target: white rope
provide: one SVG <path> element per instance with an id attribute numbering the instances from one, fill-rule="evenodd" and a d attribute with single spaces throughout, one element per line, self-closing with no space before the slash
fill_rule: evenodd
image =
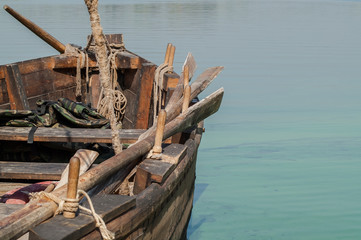
<path id="1" fill-rule="evenodd" d="M 83 206 L 79 205 L 79 198 L 75 199 L 67 199 L 69 198 L 62 199 L 56 196 L 51 193 L 43 192 L 45 191 L 33 193 L 29 193 L 31 201 L 39 199 L 42 197 L 46 197 L 56 203 L 58 206 L 53 216 L 63 213 L 64 211 L 73 212 L 77 212 L 78 208 L 89 214 L 93 215 L 96 225 L 99 229 L 103 239 L 107 240 L 111 240 L 115 239 L 115 233 L 108 230 L 106 224 L 100 215 L 95 212 L 93 204 L 88 194 L 84 191 L 79 189 L 77 193 L 78 195 L 82 195 L 86 197 L 89 203 L 90 209 Z"/>
<path id="2" fill-rule="evenodd" d="M 80 209 L 90 214 L 92 214 L 96 222 L 96 227 L 98 227 L 101 233 L 103 239 L 108 240 L 116 239 L 115 238 L 115 233 L 114 233 L 107 229 L 107 227 L 104 221 L 95 211 L 91 200 L 89 196 L 86 192 L 82 190 L 78 190 L 78 194 L 81 194 L 87 198 L 90 208 L 91 209 L 86 208 L 82 206 L 79 206 Z"/>
<path id="3" fill-rule="evenodd" d="M 153 87 L 153 123 L 154 125 L 156 121 L 156 117 L 161 108 L 162 98 L 162 92 L 164 89 L 163 82 L 164 74 L 169 71 L 173 71 L 173 67 L 165 63 L 164 63 L 160 65 L 159 65 L 155 72 L 154 82 Z"/>

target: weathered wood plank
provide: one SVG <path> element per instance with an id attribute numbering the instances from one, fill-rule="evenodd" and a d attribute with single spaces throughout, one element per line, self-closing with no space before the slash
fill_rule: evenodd
<path id="1" fill-rule="evenodd" d="M 141 67 L 141 62 L 140 57 L 137 56 L 129 52 L 125 51 L 118 53 L 116 59 L 116 65 L 118 69 L 137 69 Z M 77 57 L 73 56 L 60 55 L 62 56 L 62 57 L 57 58 L 54 64 L 53 68 L 56 69 L 76 68 L 77 64 Z M 97 67 L 97 63 L 95 58 L 88 58 L 88 65 L 90 68 L 95 67 Z"/>
<path id="2" fill-rule="evenodd" d="M 137 119 L 135 128 L 140 129 L 147 129 L 148 127 L 149 116 L 150 106 L 151 99 L 153 86 L 154 74 L 156 67 L 154 64 L 150 63 L 144 63 L 142 67 L 142 72 L 140 77 L 140 81 L 141 83 L 137 95 L 139 97 L 138 104 L 138 109 L 136 119 Z"/>
<path id="3" fill-rule="evenodd" d="M 79 215 L 72 219 L 65 219 L 62 215 L 58 215 L 48 221 L 41 224 L 30 230 L 30 240 L 41 239 L 63 240 L 68 239 L 77 239 L 92 231 L 95 227 L 94 218 L 81 210 L 80 211 Z M 93 197 L 92 200 L 94 206 L 95 212 L 101 216 L 105 222 L 107 222 L 136 206 L 136 201 L 135 197 L 120 195 L 102 195 Z M 87 201 L 85 207 L 89 208 Z"/>
<path id="4" fill-rule="evenodd" d="M 118 69 L 137 69 L 141 67 L 141 61 L 139 57 L 133 54 L 126 51 L 122 51 L 124 52 L 119 52 L 116 57 L 116 65 Z"/>
<path id="5" fill-rule="evenodd" d="M 11 109 L 23 110 L 27 110 L 30 109 L 25 90 L 23 82 L 18 65 L 16 64 L 5 65 L 5 79 L 9 96 L 10 106 L 11 104 Z"/>
<path id="6" fill-rule="evenodd" d="M 176 165 L 165 162 L 164 162 L 157 160 L 150 159 L 146 159 L 138 166 L 135 178 L 134 189 L 133 191 L 135 195 L 136 194 L 140 193 L 142 191 L 147 187 L 153 182 L 155 182 L 161 184 L 163 183 L 175 167 Z"/>
<path id="7" fill-rule="evenodd" d="M 59 180 L 61 177 L 62 172 L 63 172 L 67 165 L 67 163 L 53 163 L 31 162 L 10 162 L 0 161 L 0 179 L 17 179 L 40 180 Z"/>
<path id="8" fill-rule="evenodd" d="M 153 84 L 154 73 L 155 71 L 156 65 L 149 63 L 143 63 L 142 68 L 137 70 L 134 74 L 135 75 L 131 74 L 132 79 L 125 79 L 125 89 L 124 93 L 128 101 L 127 109 L 132 109 L 132 111 L 125 111 L 125 115 L 123 125 L 126 128 L 147 129 L 148 127 L 149 115 Z"/>
<path id="9" fill-rule="evenodd" d="M 103 143 L 111 143 L 111 129 L 95 129 L 73 128 L 45 128 L 39 127 L 34 134 L 34 141 L 49 142 L 87 142 L 94 143 L 92 142 Z M 6 127 L 0 127 L 0 140 L 15 141 L 27 141 L 29 133 L 32 128 L 26 127 L 22 128 Z M 119 131 L 119 132 L 122 143 L 134 143 L 138 138 L 145 130 L 137 129 L 123 129 Z"/>
<path id="10" fill-rule="evenodd" d="M 5 79 L 0 79 L 0 105 L 5 104 L 9 102 L 9 99 L 7 89 L 6 83 Z M 0 74 L 4 68 L 5 69 L 4 67 L 0 67 Z"/>
<path id="11" fill-rule="evenodd" d="M 177 164 L 183 159 L 187 152 L 187 146 L 180 144 L 172 143 L 174 144 L 167 145 L 167 146 L 163 148 L 162 156 L 162 160 L 160 161 L 167 162 L 173 164 Z"/>

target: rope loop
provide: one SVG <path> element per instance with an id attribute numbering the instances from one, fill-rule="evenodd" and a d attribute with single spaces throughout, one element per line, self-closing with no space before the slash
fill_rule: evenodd
<path id="1" fill-rule="evenodd" d="M 154 83 L 153 90 L 153 124 L 155 124 L 157 115 L 161 108 L 162 98 L 162 93 L 165 89 L 163 85 L 164 80 L 164 74 L 170 71 L 173 71 L 173 67 L 168 65 L 167 63 L 164 63 L 159 65 L 157 69 L 155 71 Z"/>
<path id="2" fill-rule="evenodd" d="M 86 69 L 86 81 L 88 84 L 89 80 L 89 61 L 88 54 L 86 49 L 82 50 L 81 49 L 70 44 L 66 44 L 65 54 L 69 56 L 73 56 L 77 57 L 76 79 L 76 97 L 78 97 L 82 96 L 81 87 L 81 69 L 85 67 Z"/>
<path id="3" fill-rule="evenodd" d="M 120 122 L 123 117 L 125 113 L 125 109 L 127 104 L 127 100 L 124 94 L 122 93 L 121 88 L 118 82 L 118 79 L 116 63 L 116 57 L 118 53 L 122 51 L 122 45 L 124 48 L 124 44 L 108 44 L 111 51 L 108 57 L 108 64 L 110 65 L 111 83 L 111 89 L 107 89 L 111 94 L 104 94 L 106 93 L 102 87 L 100 95 L 101 96 L 98 102 L 97 110 L 100 114 L 109 119 L 113 110 L 116 117 L 116 122 Z M 110 105 L 111 99 L 109 99 L 109 96 L 112 97 L 113 102 L 113 106 Z M 119 49 L 111 48 L 111 47 L 115 45 L 119 46 Z"/>
<path id="4" fill-rule="evenodd" d="M 69 198 L 62 199 L 58 197 L 53 194 L 42 191 L 43 192 L 29 193 L 31 201 L 37 200 L 43 197 L 45 197 L 54 202 L 58 205 L 58 207 L 53 216 L 63 213 L 64 211 L 73 212 L 77 212 L 78 208 L 87 213 L 92 215 L 95 221 L 96 225 L 99 229 L 103 239 L 107 240 L 111 240 L 115 239 L 115 233 L 108 230 L 106 224 L 100 215 L 95 212 L 93 204 L 88 194 L 84 191 L 79 189 L 77 193 L 79 197 L 81 195 L 85 197 L 89 203 L 90 209 L 83 206 L 79 205 L 79 198 L 75 199 L 67 199 Z"/>

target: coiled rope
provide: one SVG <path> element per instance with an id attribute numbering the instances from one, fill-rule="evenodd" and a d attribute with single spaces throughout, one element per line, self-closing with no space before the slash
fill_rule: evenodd
<path id="1" fill-rule="evenodd" d="M 120 122 L 124 115 L 126 106 L 127 104 L 127 100 L 123 93 L 119 90 L 121 89 L 118 83 L 118 79 L 116 63 L 116 58 L 117 54 L 124 50 L 124 44 L 108 44 L 107 42 L 107 47 L 109 52 L 108 63 L 110 68 L 111 82 L 111 89 L 105 90 L 106 91 L 110 91 L 109 97 L 110 95 L 113 99 L 113 106 L 109 106 L 110 102 L 105 93 L 103 88 L 101 89 L 100 98 L 98 102 L 97 109 L 99 113 L 109 119 L 111 114 L 109 109 L 114 109 L 114 113 L 116 117 L 117 122 Z"/>
<path id="2" fill-rule="evenodd" d="M 51 200 L 56 203 L 58 207 L 53 216 L 63 213 L 64 211 L 73 212 L 75 213 L 78 209 L 78 208 L 82 210 L 87 213 L 92 215 L 96 223 L 96 227 L 98 227 L 100 231 L 102 238 L 106 240 L 111 240 L 115 239 L 115 234 L 107 229 L 106 225 L 102 217 L 95 212 L 93 204 L 88 194 L 84 191 L 79 189 L 77 192 L 78 195 L 82 195 L 86 197 L 89 203 L 90 209 L 83 206 L 79 205 L 79 199 L 70 199 L 66 198 L 62 199 L 58 197 L 53 194 L 42 191 L 43 192 L 30 193 L 31 202 L 32 201 L 45 197 Z"/>

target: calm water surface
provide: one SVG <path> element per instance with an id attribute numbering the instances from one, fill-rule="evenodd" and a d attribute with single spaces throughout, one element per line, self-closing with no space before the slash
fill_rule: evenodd
<path id="1" fill-rule="evenodd" d="M 224 85 L 226 93 L 221 111 L 206 121 L 206 130 L 199 152 L 194 209 L 188 231 L 188 239 L 282 239 L 288 240 L 297 239 L 361 239 L 361 56 L 361 1 L 322 0 L 316 1 L 292 0 L 274 1 L 262 0 L 157 1 L 143 0 L 107 1 L 100 2 L 102 21 L 106 33 L 124 33 L 127 48 L 159 64 L 163 61 L 166 44 L 170 41 L 177 46 L 175 64 L 178 73 L 188 52 L 192 52 L 198 63 L 198 74 L 209 67 L 222 65 L 226 68 L 206 94 Z M 86 37 L 90 32 L 87 11 L 82 1 L 7 1 L 1 0 L 2 5 L 8 4 L 47 30 L 62 42 L 84 45 Z M 4 11 L 0 11 L 0 64 L 57 53 L 14 20 Z"/>

